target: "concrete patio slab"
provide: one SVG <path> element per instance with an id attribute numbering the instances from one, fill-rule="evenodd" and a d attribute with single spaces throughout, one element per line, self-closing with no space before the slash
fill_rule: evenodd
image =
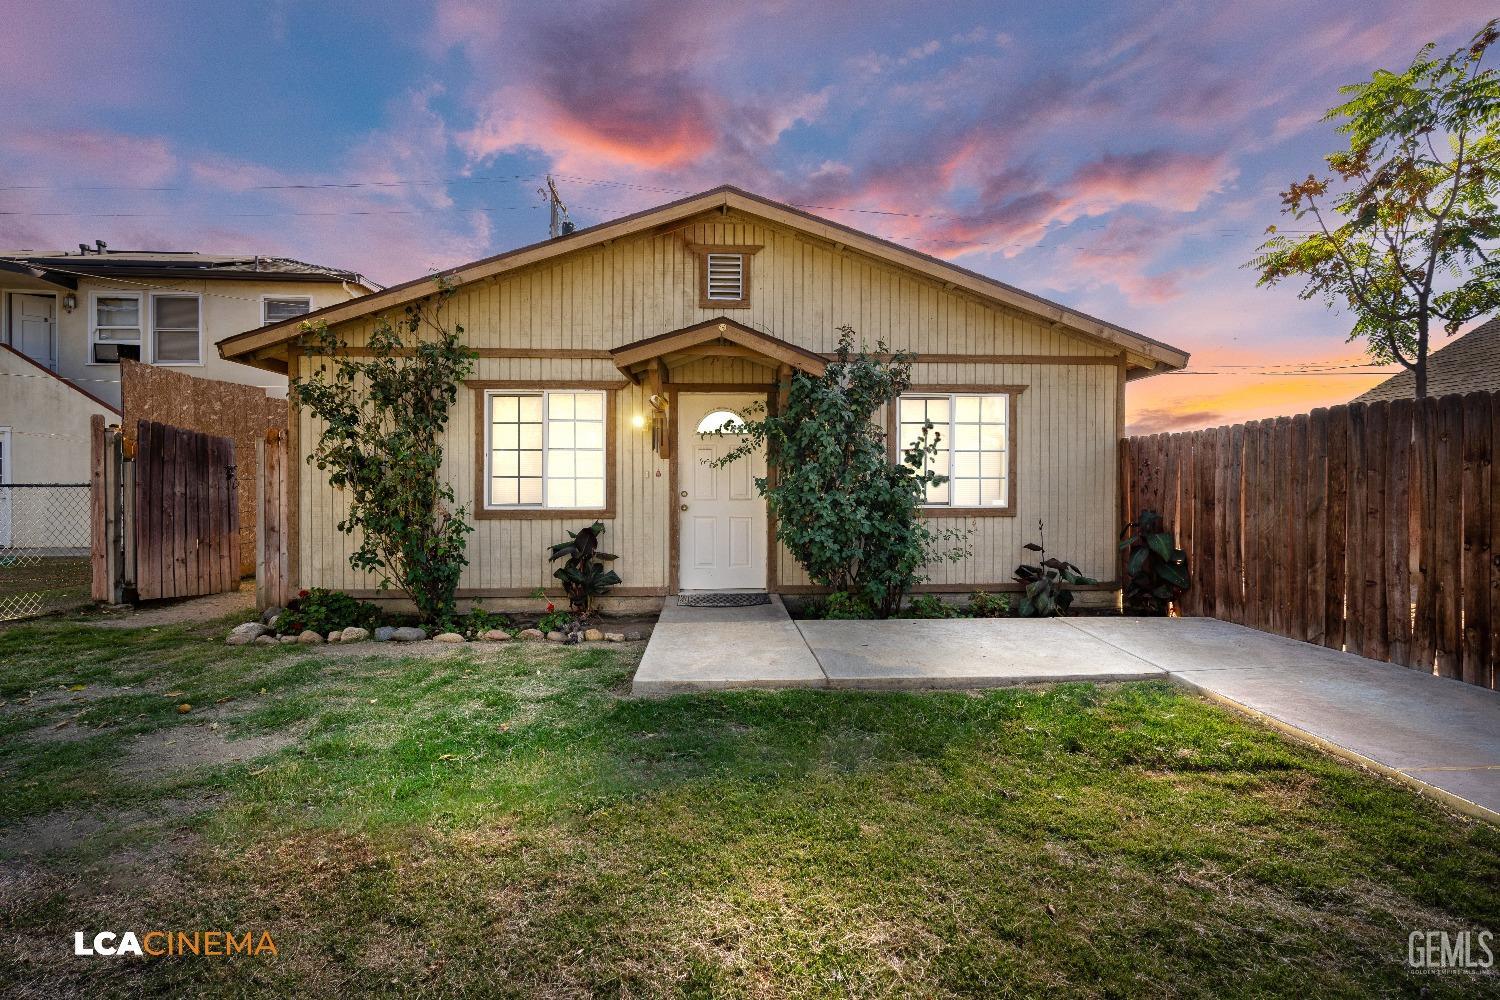
<path id="1" fill-rule="evenodd" d="M 1173 679 L 1336 752 L 1371 765 L 1409 783 L 1421 783 L 1454 806 L 1477 806 L 1493 815 L 1500 814 L 1500 693 L 1393 665 L 1211 619 L 1068 618 L 1073 628 L 1168 669 Z"/>
<path id="2" fill-rule="evenodd" d="M 863 689 L 971 688 L 1071 681 L 1104 682 L 1166 677 L 1165 671 L 1148 661 L 1067 627 L 1059 620 L 1025 619 L 953 619 L 949 620 L 801 621 L 796 623 L 828 678 L 829 687 Z"/>
<path id="3" fill-rule="evenodd" d="M 689 691 L 754 687 L 777 688 L 826 686 L 826 678 L 778 596 L 771 595 L 771 604 L 736 608 L 689 608 L 678 606 L 676 596 L 668 596 L 630 689 L 634 695 L 663 695 Z"/>

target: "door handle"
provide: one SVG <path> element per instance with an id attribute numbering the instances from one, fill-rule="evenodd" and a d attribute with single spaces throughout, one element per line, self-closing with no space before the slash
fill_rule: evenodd
<path id="1" fill-rule="evenodd" d="M 680 504 L 680 511 L 686 511 L 689 509 L 687 504 Z"/>

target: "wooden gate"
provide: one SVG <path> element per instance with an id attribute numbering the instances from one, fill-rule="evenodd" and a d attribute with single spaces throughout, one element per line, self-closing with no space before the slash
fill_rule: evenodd
<path id="1" fill-rule="evenodd" d="M 94 510 L 94 593 L 96 598 L 118 602 L 189 597 L 231 591 L 239 587 L 239 513 L 233 440 L 148 421 L 138 421 L 134 440 L 118 430 L 106 430 L 101 417 L 94 418 L 93 506 Z"/>

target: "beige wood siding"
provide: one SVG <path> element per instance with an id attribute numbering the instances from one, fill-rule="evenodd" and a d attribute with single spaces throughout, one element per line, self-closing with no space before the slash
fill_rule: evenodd
<path id="1" fill-rule="evenodd" d="M 1120 374 L 1113 349 L 1019 312 L 989 305 L 928 278 L 732 212 L 725 220 L 692 225 L 672 233 L 647 233 L 462 288 L 452 302 L 451 318 L 465 328 L 465 340 L 480 351 L 599 352 L 715 317 L 719 311 L 699 308 L 697 260 L 686 244 L 762 245 L 752 260 L 751 306 L 729 313 L 738 322 L 814 351 L 833 351 L 840 323 L 854 326 L 866 343 L 934 355 L 1022 356 L 1027 363 L 917 363 L 914 374 L 917 384 L 1028 386 L 1017 399 L 1017 515 L 970 518 L 972 558 L 961 564 L 933 567 L 933 582 L 948 585 L 1006 583 L 1040 517 L 1046 521 L 1048 549 L 1103 580 L 1114 577 L 1115 450 Z M 649 431 L 631 427 L 631 418 L 647 411 L 642 392 L 634 385 L 616 394 L 616 511 L 605 538 L 628 590 L 661 593 L 671 586 L 668 526 L 676 508 L 669 491 L 669 463 L 651 453 Z M 478 520 L 462 589 L 518 593 L 550 581 L 545 548 L 577 519 Z M 315 468 L 303 466 L 300 494 L 298 585 L 372 589 L 375 580 L 347 568 L 350 540 L 334 529 L 345 507 Z M 474 379 L 624 381 L 605 357 L 485 357 L 478 361 Z M 460 501 L 472 510 L 477 419 L 470 394 L 463 393 L 451 425 L 444 470 Z M 774 369 L 740 358 L 701 358 L 673 368 L 674 383 L 769 382 Z M 799 568 L 783 551 L 774 576 L 779 586 L 807 584 Z M 339 331 L 352 345 L 362 344 L 370 322 L 356 319 Z M 304 414 L 300 433 L 304 450 L 314 442 L 319 428 Z M 1037 363 L 1039 357 L 1085 359 L 1085 363 Z"/>

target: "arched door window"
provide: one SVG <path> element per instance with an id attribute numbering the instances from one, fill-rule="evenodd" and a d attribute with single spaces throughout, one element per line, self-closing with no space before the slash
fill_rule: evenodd
<path id="1" fill-rule="evenodd" d="M 697 433 L 702 434 L 718 433 L 735 434 L 744 434 L 744 421 L 740 415 L 730 410 L 724 409 L 716 409 L 705 415 L 697 426 Z"/>

